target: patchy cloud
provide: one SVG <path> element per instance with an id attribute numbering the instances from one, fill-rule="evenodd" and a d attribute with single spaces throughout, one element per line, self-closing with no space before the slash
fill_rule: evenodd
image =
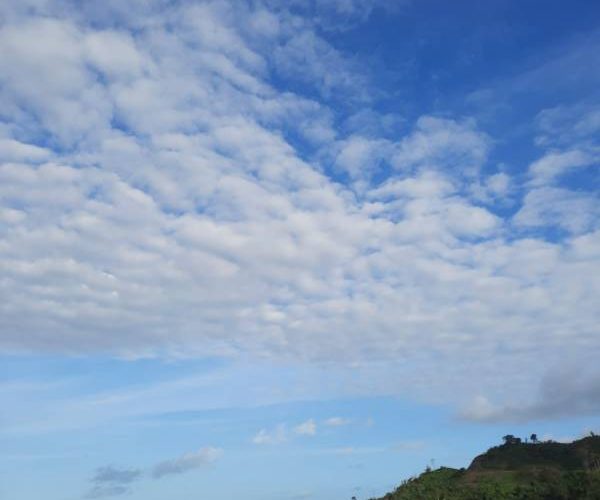
<path id="1" fill-rule="evenodd" d="M 95 474 L 92 479 L 93 486 L 85 496 L 88 498 L 99 498 L 103 497 L 123 495 L 130 492 L 130 485 L 134 482 L 142 478 L 142 471 L 138 469 L 127 469 L 117 468 L 113 466 L 106 466 L 97 469 Z"/>
<path id="2" fill-rule="evenodd" d="M 447 170 L 455 170 L 455 175 L 471 177 L 475 176 L 487 157 L 488 152 L 491 146 L 491 140 L 487 135 L 478 129 L 473 121 L 458 121 L 430 116 L 424 116 L 419 118 L 412 133 L 401 140 L 392 159 L 393 164 L 400 170 L 405 170 L 418 167 L 430 167 L 443 168 Z"/>
<path id="3" fill-rule="evenodd" d="M 223 450 L 211 447 L 206 447 L 194 452 L 187 453 L 175 459 L 168 460 L 160 463 L 155 466 L 152 471 L 152 475 L 156 480 L 168 475 L 181 474 L 196 469 L 211 465 L 223 455 Z"/>
<path id="4" fill-rule="evenodd" d="M 595 162 L 594 158 L 588 154 L 579 150 L 572 150 L 563 152 L 551 152 L 533 163 L 529 168 L 529 172 L 532 177 L 532 184 L 537 186 L 542 185 L 549 184 L 558 177 L 576 168 L 585 167 Z"/>
<path id="5" fill-rule="evenodd" d="M 141 477 L 141 471 L 136 469 L 119 469 L 111 466 L 108 466 L 97 469 L 96 473 L 92 480 L 93 482 L 100 483 L 114 483 L 127 484 L 133 482 Z"/>
<path id="6" fill-rule="evenodd" d="M 97 469 L 92 479 L 93 486 L 84 497 L 89 498 L 98 498 L 123 495 L 131 493 L 131 484 L 143 478 L 144 472 L 139 469 L 128 469 L 106 466 Z M 224 454 L 221 448 L 205 447 L 195 452 L 187 453 L 177 458 L 164 461 L 157 464 L 147 473 L 155 479 L 160 479 L 165 476 L 181 474 L 213 464 Z"/>
<path id="7" fill-rule="evenodd" d="M 342 426 L 347 425 L 351 422 L 350 420 L 342 417 L 332 417 L 330 418 L 329 418 L 324 422 L 326 426 L 334 427 L 338 427 Z"/>
<path id="8" fill-rule="evenodd" d="M 317 431 L 317 425 L 313 419 L 310 419 L 298 425 L 293 428 L 294 433 L 299 435 L 312 436 L 316 435 Z"/>
<path id="9" fill-rule="evenodd" d="M 538 114 L 540 156 L 522 177 L 489 162 L 496 140 L 472 117 L 422 115 L 413 121 L 376 113 L 367 68 L 328 39 L 327 12 L 343 13 L 350 24 L 367 19 L 377 2 L 339 2 L 326 7 L 317 2 L 310 8 L 321 13 L 319 22 L 303 17 L 302 10 L 271 2 L 244 4 L 225 2 L 188 3 L 138 2 L 128 8 L 109 2 L 103 10 L 75 3 L 47 1 L 28 6 L 4 5 L 0 41 L 0 102 L 6 104 L 0 134 L 0 295 L 0 349 L 5 353 L 105 354 L 127 358 L 190 357 L 288 361 L 313 367 L 322 362 L 376 376 L 351 388 L 362 394 L 382 383 L 388 393 L 411 392 L 448 398 L 444 383 L 471 387 L 468 396 L 487 391 L 503 396 L 494 379 L 517 380 L 523 367 L 531 367 L 534 354 L 559 362 L 565 348 L 584 360 L 599 333 L 600 211 L 594 182 L 576 188 L 561 181 L 572 174 L 593 176 L 597 154 L 597 108 L 582 114 L 564 107 Z M 412 372 L 394 382 L 382 380 L 385 369 Z M 365 105 L 350 117 L 338 100 Z M 493 360 L 498 369 L 491 373 L 482 360 Z M 269 442 L 268 430 L 254 439 Z M 385 123 L 405 123 L 403 130 Z"/>
<path id="10" fill-rule="evenodd" d="M 257 445 L 275 445 L 283 443 L 287 441 L 287 429 L 284 424 L 280 424 L 271 430 L 263 429 L 259 430 L 257 434 L 252 438 L 252 442 Z"/>
<path id="11" fill-rule="evenodd" d="M 577 192 L 561 188 L 544 187 L 531 190 L 525 197 L 523 205 L 513 218 L 513 222 L 519 226 L 530 228 L 552 227 L 557 228 L 576 234 L 588 233 L 597 227 L 600 214 L 600 204 L 595 193 Z"/>

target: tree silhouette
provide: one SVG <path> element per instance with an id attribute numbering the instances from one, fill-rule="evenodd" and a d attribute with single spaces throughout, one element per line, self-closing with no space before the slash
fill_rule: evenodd
<path id="1" fill-rule="evenodd" d="M 536 443 L 538 443 L 537 433 L 532 433 L 530 437 L 531 442 L 535 444 Z"/>
<path id="2" fill-rule="evenodd" d="M 502 440 L 503 439 L 505 443 L 505 445 L 512 445 L 519 444 L 521 443 L 521 439 L 511 434 L 506 434 L 508 435 L 503 436 Z"/>

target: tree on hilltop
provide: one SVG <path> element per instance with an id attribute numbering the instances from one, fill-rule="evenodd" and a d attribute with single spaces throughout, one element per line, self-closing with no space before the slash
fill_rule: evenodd
<path id="1" fill-rule="evenodd" d="M 503 438 L 505 445 L 510 445 L 521 444 L 521 438 L 515 436 L 511 434 L 506 434 L 508 435 L 503 436 Z"/>

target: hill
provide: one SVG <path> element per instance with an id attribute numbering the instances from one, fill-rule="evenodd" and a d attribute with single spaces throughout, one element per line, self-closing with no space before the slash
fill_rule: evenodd
<path id="1" fill-rule="evenodd" d="M 600 500 L 600 437 L 593 435 L 570 443 L 544 442 L 523 443 L 520 439 L 505 435 L 505 444 L 491 448 L 483 454 L 476 457 L 467 469 L 456 469 L 444 467 L 434 470 L 428 470 L 419 476 L 405 481 L 393 492 L 386 495 L 378 500 Z"/>

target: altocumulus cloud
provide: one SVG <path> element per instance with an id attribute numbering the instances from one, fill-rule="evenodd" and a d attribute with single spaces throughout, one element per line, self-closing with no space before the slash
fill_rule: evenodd
<path id="1" fill-rule="evenodd" d="M 311 2 L 311 17 L 276 2 L 139 2 L 127 7 L 109 0 L 96 10 L 74 1 L 3 2 L 0 36 L 0 102 L 8 103 L 0 130 L 0 295 L 1 352 L 107 353 L 117 356 L 218 356 L 233 359 L 276 359 L 308 364 L 325 362 L 363 370 L 365 377 L 356 390 L 370 392 L 368 374 L 398 371 L 395 387 L 385 376 L 388 392 L 413 391 L 444 398 L 459 384 L 465 397 L 482 392 L 506 399 L 509 386 L 528 392 L 544 375 L 543 365 L 564 363 L 565 351 L 585 364 L 597 356 L 600 284 L 600 215 L 597 192 L 560 183 L 568 175 L 590 172 L 598 160 L 597 122 L 576 107 L 542 111 L 536 122 L 540 155 L 523 177 L 502 171 L 488 160 L 495 140 L 471 118 L 422 116 L 398 135 L 370 125 L 385 120 L 369 107 L 374 98 L 368 73 L 327 39 L 332 10 L 347 27 L 367 17 L 373 5 L 339 10 Z M 360 104 L 375 117 L 350 113 L 335 104 L 341 99 Z M 503 198 L 510 191 L 513 210 L 507 211 Z"/>

